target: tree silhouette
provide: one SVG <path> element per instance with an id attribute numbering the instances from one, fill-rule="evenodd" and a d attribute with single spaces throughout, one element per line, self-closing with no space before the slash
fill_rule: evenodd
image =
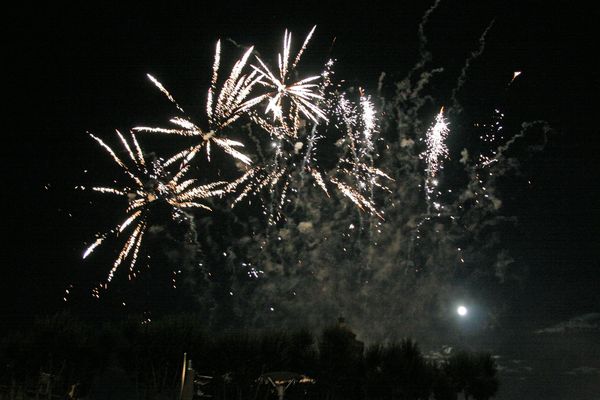
<path id="1" fill-rule="evenodd" d="M 497 367 L 495 362 L 490 353 L 480 353 L 473 356 L 474 360 L 475 368 L 476 373 L 472 382 L 470 392 L 476 400 L 486 400 L 495 395 L 499 386 L 499 382 L 497 376 Z"/>
<path id="2" fill-rule="evenodd" d="M 448 371 L 447 365 L 437 365 L 433 364 L 431 367 L 433 375 L 432 389 L 435 400 L 457 400 L 457 391 L 454 383 Z"/>
<path id="3" fill-rule="evenodd" d="M 474 367 L 470 354 L 464 351 L 460 351 L 450 357 L 446 367 L 449 375 L 453 382 L 457 392 L 463 392 L 465 399 L 468 399 L 470 386 L 475 374 Z"/>
<path id="4" fill-rule="evenodd" d="M 419 399 L 428 399 L 431 391 L 432 376 L 431 369 L 424 359 L 416 343 L 409 339 L 405 339 L 399 343 L 393 343 L 386 347 L 379 345 L 369 348 L 365 357 L 367 383 L 365 384 L 368 398 L 395 399 L 404 399 L 408 400 Z"/>
<path id="5" fill-rule="evenodd" d="M 51 383 L 52 395 L 64 395 L 77 383 L 79 395 L 110 398 L 127 391 L 126 399 L 176 399 L 179 393 L 183 352 L 193 361 L 192 368 L 200 375 L 210 375 L 210 393 L 215 399 L 274 399 L 273 388 L 259 384 L 259 377 L 272 374 L 304 375 L 315 379 L 316 383 L 297 384 L 286 391 L 285 399 L 413 400 L 434 398 L 438 400 L 456 400 L 461 392 L 465 399 L 487 400 L 498 390 L 497 366 L 489 353 L 458 352 L 441 364 L 427 363 L 415 341 L 409 339 L 387 344 L 372 344 L 364 353 L 364 346 L 343 322 L 323 330 L 317 341 L 309 331 L 288 331 L 217 333 L 208 334 L 199 315 L 175 315 L 140 324 L 140 319 L 100 324 L 80 321 L 67 314 L 59 314 L 33 321 L 26 329 L 7 331 L 0 339 L 0 398 L 19 398 L 35 394 L 42 385 L 45 391 Z M 40 384 L 41 371 L 44 375 L 46 386 Z"/>
<path id="6" fill-rule="evenodd" d="M 335 326 L 327 328 L 323 331 L 319 343 L 319 369 L 317 379 L 318 384 L 325 390 L 325 398 L 330 399 L 357 399 L 362 397 L 362 387 L 363 353 L 364 347 L 363 343 L 357 340 L 355 334 L 343 324 L 343 319 L 339 324 Z"/>
<path id="7" fill-rule="evenodd" d="M 465 400 L 469 399 L 471 396 L 477 400 L 487 400 L 497 392 L 499 384 L 497 376 L 497 368 L 494 360 L 489 353 L 477 353 L 473 354 L 463 351 L 457 353 L 450 358 L 446 367 L 449 375 L 454 383 L 456 390 L 464 393 Z"/>

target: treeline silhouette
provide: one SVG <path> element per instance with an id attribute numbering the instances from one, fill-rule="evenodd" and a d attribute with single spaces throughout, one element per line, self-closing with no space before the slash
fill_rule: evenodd
<path id="1" fill-rule="evenodd" d="M 292 371 L 312 378 L 313 382 L 293 385 L 286 390 L 284 399 L 379 399 L 434 399 L 441 400 L 462 398 L 487 399 L 496 393 L 498 384 L 496 364 L 489 353 L 456 352 L 444 360 L 432 361 L 424 357 L 415 341 L 408 339 L 396 342 L 366 346 L 341 321 L 314 336 L 310 331 L 243 333 L 237 332 L 212 335 L 204 330 L 201 317 L 188 315 L 171 316 L 140 324 L 139 320 L 98 324 L 83 322 L 65 313 L 37 320 L 26 328 L 4 331 L 0 346 L 0 399 L 57 398 L 101 399 L 179 399 L 184 352 L 193 362 L 193 368 L 197 374 L 207 376 L 201 391 L 215 399 L 278 399 L 273 386 L 259 383 L 260 375 L 276 371 Z"/>

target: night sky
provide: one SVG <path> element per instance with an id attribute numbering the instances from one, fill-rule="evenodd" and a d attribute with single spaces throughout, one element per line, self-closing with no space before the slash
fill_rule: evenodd
<path id="1" fill-rule="evenodd" d="M 146 78 L 146 72 L 158 77 L 186 109 L 201 111 L 209 79 L 215 40 L 222 37 L 229 53 L 254 43 L 262 53 L 274 54 L 287 27 L 298 41 L 315 23 L 317 27 L 306 69 L 319 72 L 319 59 L 337 58 L 336 75 L 375 93 L 380 72 L 402 79 L 419 58 L 418 25 L 431 2 L 388 2 L 342 3 L 283 2 L 275 6 L 257 2 L 215 2 L 178 3 L 149 8 L 145 5 L 24 6 L 5 15 L 11 31 L 5 43 L 5 104 L 3 158 L 5 252 L 2 258 L 2 322 L 8 325 L 25 323 L 36 316 L 63 310 L 63 291 L 70 283 L 85 285 L 90 267 L 95 275 L 112 261 L 105 256 L 93 264 L 81 262 L 80 255 L 93 234 L 117 223 L 121 216 L 101 197 L 74 190 L 74 186 L 94 181 L 110 182 L 117 171 L 86 132 L 112 140 L 115 127 L 124 131 L 135 125 L 166 121 L 173 111 Z M 473 61 L 460 99 L 465 107 L 488 109 L 498 103 L 511 121 L 547 120 L 553 131 L 544 150 L 523 162 L 521 181 L 529 184 L 505 188 L 506 213 L 519 217 L 514 231 L 503 243 L 528 267 L 518 293 L 507 294 L 507 311 L 494 331 L 478 334 L 465 333 L 472 346 L 494 351 L 502 368 L 499 398 L 592 399 L 600 394 L 600 215 L 599 130 L 597 125 L 599 84 L 595 25 L 599 17 L 597 9 L 586 9 L 571 2 L 442 2 L 425 27 L 433 67 L 444 66 L 451 78 L 433 83 L 447 101 L 464 60 L 478 47 L 478 39 L 493 19 L 483 54 Z M 515 70 L 524 72 L 508 87 Z"/>

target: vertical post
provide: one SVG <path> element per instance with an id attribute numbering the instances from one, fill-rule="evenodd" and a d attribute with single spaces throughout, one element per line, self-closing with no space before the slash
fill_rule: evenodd
<path id="1" fill-rule="evenodd" d="M 187 358 L 187 353 L 184 353 L 184 371 L 182 371 L 182 385 L 180 395 L 180 400 L 192 400 L 194 396 L 194 384 L 195 374 L 192 368 L 192 360 Z"/>
<path id="2" fill-rule="evenodd" d="M 181 377 L 181 382 L 180 389 L 179 400 L 181 400 L 183 395 L 183 391 L 185 383 L 186 374 L 187 366 L 187 354 L 188 353 L 184 352 L 182 368 Z"/>

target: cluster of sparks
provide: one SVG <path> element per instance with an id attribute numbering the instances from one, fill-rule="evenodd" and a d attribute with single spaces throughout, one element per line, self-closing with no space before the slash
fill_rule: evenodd
<path id="1" fill-rule="evenodd" d="M 447 137 L 450 131 L 448 122 L 444 116 L 444 108 L 442 107 L 435 120 L 426 133 L 424 141 L 426 146 L 425 150 L 421 153 L 421 159 L 425 160 L 425 197 L 427 205 L 427 211 L 417 225 L 413 239 L 421 239 L 421 229 L 424 223 L 436 217 L 445 216 L 456 222 L 456 216 L 449 213 L 445 206 L 437 199 L 443 193 L 439 191 L 439 172 L 443 167 L 444 160 L 448 158 L 449 154 L 446 142 Z M 489 169 L 493 164 L 499 162 L 503 151 L 507 149 L 515 139 L 514 138 L 505 143 L 504 127 L 503 125 L 504 113 L 496 108 L 489 123 L 475 123 L 475 127 L 481 130 L 479 138 L 486 148 L 492 147 L 490 151 L 479 154 L 475 162 L 469 170 L 471 175 L 471 184 L 469 188 L 474 203 L 478 205 L 483 201 L 491 202 L 494 208 L 498 208 L 502 201 L 498 199 L 487 189 L 484 176 L 494 176 Z M 469 160 L 469 153 L 465 148 L 461 153 L 462 158 L 460 162 L 466 165 Z M 456 252 L 461 263 L 465 262 L 462 250 L 459 246 Z M 515 71 L 509 85 L 520 75 L 522 71 Z M 448 193 L 452 193 L 452 189 L 447 189 Z M 459 209 L 464 208 L 460 204 Z"/>
<path id="2" fill-rule="evenodd" d="M 283 49 L 277 58 L 277 69 L 273 69 L 250 48 L 234 64 L 229 74 L 221 80 L 221 42 L 217 41 L 210 83 L 206 101 L 206 118 L 204 123 L 195 123 L 156 77 L 148 75 L 149 80 L 174 104 L 179 114 L 169 120 L 170 127 L 137 126 L 132 129 L 130 142 L 117 130 L 117 134 L 127 158 L 125 163 L 110 146 L 96 136 L 90 135 L 111 157 L 128 179 L 129 185 L 114 187 L 92 187 L 94 191 L 118 196 L 126 199 L 125 218 L 121 223 L 106 233 L 98 235 L 82 254 L 85 259 L 110 236 L 127 236 L 102 287 L 106 288 L 121 265 L 129 259 L 129 279 L 137 277 L 136 264 L 145 234 L 152 222 L 153 205 L 162 204 L 170 210 L 172 219 L 186 218 L 188 209 L 212 210 L 204 203 L 209 198 L 230 196 L 232 208 L 245 199 L 267 191 L 271 204 L 262 204 L 268 223 L 275 224 L 283 218 L 286 205 L 291 202 L 289 194 L 302 190 L 296 178 L 299 174 L 303 183 L 306 177 L 328 197 L 334 192 L 353 203 L 357 208 L 383 220 L 385 213 L 376 206 L 374 190 L 391 191 L 384 183 L 394 179 L 376 167 L 378 131 L 377 111 L 369 96 L 359 87 L 359 97 L 354 99 L 332 80 L 334 60 L 329 60 L 319 75 L 298 78 L 298 66 L 315 30 L 313 26 L 297 53 L 292 54 L 292 34 L 286 30 L 283 39 Z M 439 174 L 448 155 L 447 139 L 449 126 L 442 107 L 424 138 L 425 148 L 421 156 L 425 163 L 424 184 L 427 213 L 416 229 L 416 239 L 420 238 L 420 226 L 435 214 L 440 216 L 443 208 L 439 201 Z M 231 180 L 201 184 L 188 177 L 192 165 L 203 150 L 210 163 L 212 147 L 220 150 L 235 160 L 241 175 Z M 137 133 L 176 135 L 194 139 L 195 143 L 165 160 L 161 158 L 149 161 L 137 140 Z M 336 133 L 336 161 L 333 167 L 325 168 L 319 160 L 318 146 L 333 129 Z M 251 124 L 252 139 L 257 145 L 257 154 L 249 154 L 244 142 L 227 138 L 228 131 L 239 129 L 240 121 Z M 502 113 L 496 109 L 495 119 L 481 137 L 481 141 L 491 144 L 502 138 Z M 480 155 L 478 166 L 485 168 L 497 160 L 497 153 L 488 156 Z M 248 265 L 248 277 L 256 279 L 263 275 L 264 271 Z M 261 141 L 253 136 L 255 128 L 263 136 Z M 260 142 L 271 144 L 265 151 L 260 149 Z M 99 288 L 93 288 L 93 297 L 99 297 Z M 176 287 L 177 275 L 174 271 L 172 286 Z M 515 72 L 511 84 L 521 72 Z M 461 262 L 465 261 L 458 247 Z"/>
<path id="3" fill-rule="evenodd" d="M 127 200 L 126 219 L 109 232 L 118 235 L 131 231 L 108 274 L 107 282 L 111 281 L 116 271 L 123 261 L 130 257 L 130 278 L 136 276 L 135 267 L 144 234 L 148 225 L 148 221 L 153 205 L 160 203 L 168 205 L 171 209 L 173 218 L 177 218 L 182 210 L 190 208 L 202 208 L 210 211 L 209 206 L 199 203 L 203 199 L 218 195 L 225 182 L 216 182 L 206 185 L 194 186 L 195 179 L 183 179 L 189 168 L 189 160 L 194 156 L 194 152 L 180 153 L 168 160 L 157 160 L 147 163 L 142 150 L 135 136 L 131 135 L 133 147 L 118 130 L 117 135 L 121 142 L 129 159 L 129 165 L 120 159 L 112 148 L 99 138 L 93 135 L 90 136 L 102 146 L 130 180 L 131 185 L 120 187 L 91 187 L 94 191 L 123 197 Z M 96 240 L 83 252 L 83 259 L 87 258 L 108 236 L 108 233 L 97 236 Z M 184 157 L 181 169 L 173 173 L 168 173 L 167 168 L 174 163 Z"/>
<path id="4" fill-rule="evenodd" d="M 91 135 L 108 153 L 129 179 L 130 185 L 121 187 L 93 187 L 94 191 L 121 196 L 127 200 L 126 219 L 107 234 L 98 234 L 95 240 L 82 254 L 85 259 L 111 234 L 120 236 L 130 231 L 107 276 L 107 283 L 111 281 L 120 265 L 129 258 L 131 278 L 136 276 L 135 267 L 153 205 L 159 202 L 168 206 L 174 219 L 183 214 L 185 209 L 194 208 L 211 209 L 201 202 L 210 197 L 234 196 L 232 207 L 248 196 L 267 190 L 271 193 L 277 192 L 276 206 L 270 209 L 269 223 L 276 222 L 287 200 L 287 192 L 299 190 L 292 187 L 290 176 L 294 171 L 313 178 L 316 185 L 329 197 L 331 188 L 363 210 L 383 219 L 382 213 L 377 208 L 372 195 L 374 187 L 386 189 L 378 180 L 392 178 L 373 166 L 373 137 L 377 130 L 376 111 L 370 99 L 362 93 L 357 103 L 347 100 L 344 93 L 335 92 L 326 98 L 332 86 L 331 78 L 333 61 L 327 62 L 323 73 L 296 80 L 297 67 L 315 29 L 314 27 L 306 37 L 299 51 L 292 57 L 292 35 L 287 30 L 284 35 L 283 50 L 278 56 L 278 69 L 275 74 L 261 58 L 255 57 L 256 65 L 250 64 L 254 49 L 250 48 L 235 63 L 225 80 L 220 83 L 221 43 L 217 42 L 206 106 L 206 122 L 203 126 L 193 121 L 164 86 L 154 76 L 148 75 L 149 79 L 175 106 L 180 114 L 170 119 L 171 127 L 138 126 L 132 129 L 131 145 L 119 131 L 116 132 L 129 159 L 127 163 L 123 162 L 114 150 L 98 137 Z M 211 147 L 217 147 L 237 161 L 245 171 L 238 179 L 198 185 L 196 180 L 187 178 L 190 167 L 202 149 L 210 162 Z M 136 133 L 149 133 L 175 135 L 197 138 L 197 142 L 166 160 L 160 159 L 148 163 L 136 137 Z M 244 151 L 244 143 L 226 137 L 226 133 L 242 116 L 255 125 L 272 142 L 273 156 L 258 163 Z M 316 151 L 319 141 L 324 138 L 319 128 L 331 123 L 342 130 L 343 138 L 338 142 L 345 149 L 332 172 L 320 167 Z"/>
<path id="5" fill-rule="evenodd" d="M 430 203 L 439 183 L 438 174 L 443 165 L 443 160 L 448 157 L 448 149 L 445 141 L 449 132 L 448 124 L 443 113 L 444 111 L 443 106 L 436 117 L 434 125 L 426 132 L 426 150 L 422 155 L 425 160 L 427 165 L 426 169 L 425 190 L 428 203 Z"/>
<path id="6" fill-rule="evenodd" d="M 487 124 L 475 124 L 475 126 L 484 130 L 480 137 L 481 141 L 488 144 L 497 145 L 505 139 L 503 133 L 503 123 L 504 114 L 499 110 L 495 108 L 492 122 Z M 479 164 L 486 167 L 497 161 L 498 150 L 492 150 L 490 155 L 480 154 L 479 157 Z"/>

